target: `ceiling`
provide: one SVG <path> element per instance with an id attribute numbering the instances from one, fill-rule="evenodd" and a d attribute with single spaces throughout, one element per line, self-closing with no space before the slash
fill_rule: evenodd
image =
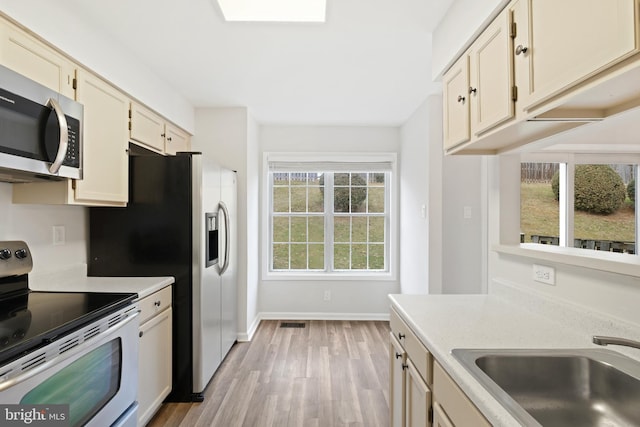
<path id="1" fill-rule="evenodd" d="M 126 49 L 196 107 L 246 106 L 257 121 L 264 124 L 345 125 L 398 125 L 403 124 L 429 94 L 440 91 L 440 85 L 431 81 L 431 33 L 453 0 L 328 0 L 326 24 L 260 23 L 225 22 L 215 0 L 111 0 L 107 2 L 80 0 L 63 0 L 95 29 Z"/>

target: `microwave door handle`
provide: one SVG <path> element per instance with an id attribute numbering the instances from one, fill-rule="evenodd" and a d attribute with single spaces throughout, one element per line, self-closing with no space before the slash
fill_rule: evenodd
<path id="1" fill-rule="evenodd" d="M 222 212 L 224 217 L 225 231 L 225 244 L 224 257 L 224 261 L 223 265 L 220 270 L 220 275 L 224 274 L 228 268 L 229 264 L 229 256 L 230 250 L 229 239 L 230 239 L 229 235 L 230 231 L 229 218 L 229 213 L 226 204 L 220 200 L 219 204 L 219 208 Z"/>
<path id="2" fill-rule="evenodd" d="M 67 154 L 68 146 L 68 124 L 64 113 L 58 102 L 54 98 L 49 98 L 47 102 L 47 106 L 52 108 L 57 117 L 60 130 L 60 139 L 57 153 L 55 159 L 49 169 L 50 173 L 57 174 Z"/>

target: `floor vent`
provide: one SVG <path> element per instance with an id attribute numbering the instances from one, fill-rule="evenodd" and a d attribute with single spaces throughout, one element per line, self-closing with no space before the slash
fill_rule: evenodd
<path id="1" fill-rule="evenodd" d="M 282 322 L 280 325 L 281 328 L 303 328 L 305 327 L 305 323 L 303 322 Z"/>

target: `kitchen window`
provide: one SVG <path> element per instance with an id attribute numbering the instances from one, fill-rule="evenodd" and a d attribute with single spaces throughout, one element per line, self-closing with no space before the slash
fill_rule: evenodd
<path id="1" fill-rule="evenodd" d="M 538 161 L 525 157 L 521 162 L 520 210 L 520 243 L 536 243 L 600 251 L 633 254 L 637 253 L 636 247 L 638 228 L 636 186 L 640 156 L 570 154 L 556 157 L 558 161 Z M 555 159 L 547 156 L 546 160 Z"/>
<path id="2" fill-rule="evenodd" d="M 270 274 L 283 275 L 342 275 L 349 276 L 372 275 L 388 275 L 391 268 L 390 249 L 392 173 L 395 159 L 370 161 L 353 159 L 349 156 L 338 156 L 333 160 L 324 155 L 325 160 L 267 161 L 268 201 L 269 206 L 268 243 L 268 265 L 266 269 Z"/>

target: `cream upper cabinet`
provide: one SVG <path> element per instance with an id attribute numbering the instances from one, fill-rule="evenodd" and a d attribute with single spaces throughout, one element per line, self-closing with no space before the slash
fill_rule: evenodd
<path id="1" fill-rule="evenodd" d="M 406 369 L 406 403 L 405 405 L 406 427 L 423 427 L 431 425 L 429 417 L 429 413 L 431 406 L 431 392 L 429 388 L 418 372 L 411 360 L 407 360 Z"/>
<path id="2" fill-rule="evenodd" d="M 90 72 L 82 69 L 77 69 L 77 81 L 76 100 L 84 105 L 83 136 L 83 179 L 52 182 L 38 182 L 13 185 L 12 199 L 14 203 L 62 204 L 90 206 L 125 206 L 128 200 L 128 140 L 129 98 L 115 88 Z"/>
<path id="3" fill-rule="evenodd" d="M 132 102 L 131 107 L 130 136 L 132 141 L 146 148 L 162 153 L 164 153 L 165 137 L 165 122 L 161 117 L 142 105 Z"/>
<path id="4" fill-rule="evenodd" d="M 165 127 L 165 150 L 166 154 L 174 155 L 178 152 L 183 151 L 190 151 L 190 138 L 189 134 L 174 126 L 168 123 L 167 123 Z"/>
<path id="5" fill-rule="evenodd" d="M 189 134 L 183 131 L 177 127 L 166 121 L 160 116 L 142 105 L 133 102 L 131 103 L 130 134 L 131 140 L 136 144 L 159 153 L 173 155 L 180 151 L 188 151 L 190 148 L 190 141 Z"/>
<path id="6" fill-rule="evenodd" d="M 4 20 L 0 20 L 0 64 L 17 72 L 37 82 L 74 100 L 73 79 L 75 75 L 75 65 L 69 60 L 31 35 Z"/>
<path id="7" fill-rule="evenodd" d="M 75 200 L 85 202 L 105 202 L 126 203 L 128 199 L 128 129 L 129 99 L 122 93 L 96 76 L 79 68 L 77 75 L 77 100 L 84 105 L 83 179 L 75 182 Z"/>
<path id="8" fill-rule="evenodd" d="M 638 51 L 636 28 L 638 24 L 637 0 L 564 0 L 560 2 L 553 0 L 527 0 L 529 18 L 525 21 L 524 16 L 516 21 L 518 26 L 517 32 L 523 37 L 514 46 L 517 56 L 516 60 L 528 62 L 530 87 L 526 88 L 527 95 L 523 102 L 523 108 L 528 109 L 592 75 L 616 63 Z"/>
<path id="9" fill-rule="evenodd" d="M 466 142 L 470 140 L 470 120 L 469 97 L 469 59 L 466 52 L 449 70 L 443 77 L 443 125 L 444 147 L 445 150 Z"/>
<path id="10" fill-rule="evenodd" d="M 514 92 L 510 30 L 511 13 L 506 9 L 489 26 L 443 77 L 444 118 L 444 150 L 450 149 L 475 138 L 514 116 Z"/>
<path id="11" fill-rule="evenodd" d="M 478 38 L 468 51 L 470 76 L 469 96 L 471 115 L 471 129 L 474 135 L 479 135 L 514 116 L 514 109 L 513 64 L 510 46 L 511 13 L 505 9 Z"/>

